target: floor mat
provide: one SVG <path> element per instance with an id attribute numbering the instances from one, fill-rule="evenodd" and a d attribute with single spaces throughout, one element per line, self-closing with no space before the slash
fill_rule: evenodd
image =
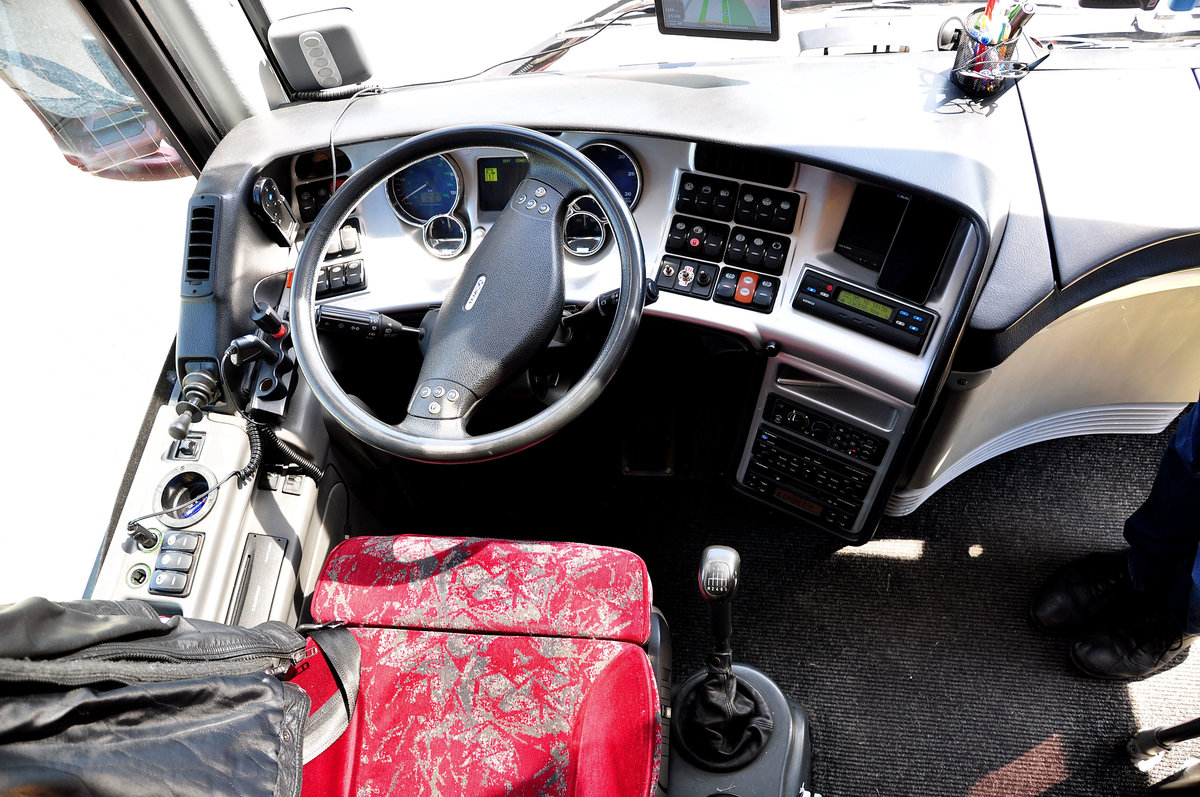
<path id="1" fill-rule="evenodd" d="M 696 563 L 705 544 L 726 543 L 738 549 L 743 559 L 743 583 L 735 608 L 735 658 L 764 671 L 809 712 L 814 746 L 812 789 L 829 797 L 875 795 L 1132 795 L 1178 768 L 1195 745 L 1183 745 L 1148 776 L 1130 765 L 1123 743 L 1137 727 L 1181 721 L 1200 714 L 1200 657 L 1134 685 L 1096 681 L 1076 674 L 1067 660 L 1066 643 L 1038 635 L 1027 619 L 1028 599 L 1035 586 L 1059 564 L 1089 551 L 1121 547 L 1121 523 L 1146 494 L 1167 436 L 1147 438 L 1099 437 L 1058 441 L 1011 453 L 963 475 L 909 517 L 887 519 L 869 546 L 830 551 L 826 541 L 787 529 L 787 520 L 752 513 L 743 520 L 706 494 L 692 495 L 686 521 L 661 523 L 654 544 L 639 544 L 655 581 L 656 601 L 672 622 L 676 672 L 681 679 L 700 667 L 708 642 L 704 608 L 695 586 Z"/>
<path id="2" fill-rule="evenodd" d="M 603 463 L 529 467 L 514 480 L 512 462 L 438 471 L 438 484 L 419 485 L 418 495 L 439 488 L 458 498 L 460 528 L 446 528 L 442 518 L 412 518 L 427 530 L 620 544 L 644 556 L 653 579 L 656 604 L 670 621 L 678 682 L 699 668 L 710 645 L 707 611 L 695 584 L 700 553 L 707 544 L 732 544 L 743 557 L 743 582 L 734 606 L 734 659 L 761 669 L 808 712 L 815 747 L 811 788 L 827 797 L 991 795 L 1136 795 L 1181 766 L 1195 743 L 1183 744 L 1147 776 L 1132 766 L 1123 752 L 1124 741 L 1139 727 L 1177 722 L 1200 715 L 1200 656 L 1136 684 L 1100 682 L 1076 674 L 1067 660 L 1066 643 L 1037 634 L 1026 617 L 1031 590 L 1058 565 L 1086 552 L 1121 547 L 1121 524 L 1148 492 L 1167 433 L 1156 436 L 1101 436 L 1054 441 L 1009 453 L 962 475 L 910 516 L 885 520 L 875 540 L 863 548 L 844 548 L 825 534 L 800 529 L 789 517 L 709 483 L 673 478 L 608 478 Z"/>

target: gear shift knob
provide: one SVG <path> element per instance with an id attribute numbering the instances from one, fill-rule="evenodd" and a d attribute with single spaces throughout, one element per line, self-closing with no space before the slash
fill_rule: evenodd
<path id="1" fill-rule="evenodd" d="M 730 547 L 717 545 L 708 547 L 702 552 L 701 564 L 698 577 L 700 590 L 705 600 L 710 603 L 726 602 L 731 600 L 737 592 L 740 569 L 740 555 Z"/>
<path id="2" fill-rule="evenodd" d="M 732 623 L 732 599 L 737 592 L 740 570 L 740 556 L 733 548 L 718 545 L 708 547 L 703 551 L 698 578 L 701 594 L 709 604 L 716 654 L 727 654 L 731 652 Z"/>

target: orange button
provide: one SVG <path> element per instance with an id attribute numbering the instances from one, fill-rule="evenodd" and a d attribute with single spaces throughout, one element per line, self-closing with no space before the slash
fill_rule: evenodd
<path id="1" fill-rule="evenodd" d="M 751 304 L 758 281 L 758 275 L 751 272 L 742 272 L 739 278 L 738 285 L 735 294 L 735 299 L 736 303 Z"/>

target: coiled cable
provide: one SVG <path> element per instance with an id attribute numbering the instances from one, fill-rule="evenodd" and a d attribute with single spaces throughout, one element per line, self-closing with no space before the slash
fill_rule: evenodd
<path id="1" fill-rule="evenodd" d="M 250 449 L 249 459 L 245 467 L 235 473 L 237 485 L 239 489 L 243 487 L 252 479 L 258 468 L 262 457 L 262 438 L 261 429 L 265 428 L 260 423 L 247 418 L 246 425 L 246 433 Z"/>
<path id="2" fill-rule="evenodd" d="M 368 91 L 378 91 L 380 87 L 373 85 L 354 84 L 330 89 L 297 91 L 293 92 L 292 99 L 298 101 L 328 101 L 348 98 L 359 92 Z"/>
<path id="3" fill-rule="evenodd" d="M 272 427 L 263 424 L 260 429 L 263 437 L 278 451 L 293 464 L 297 466 L 307 475 L 318 483 L 323 477 L 324 471 L 289 444 L 279 439 Z"/>

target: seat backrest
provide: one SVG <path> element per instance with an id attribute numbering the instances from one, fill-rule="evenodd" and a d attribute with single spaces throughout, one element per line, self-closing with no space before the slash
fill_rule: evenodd
<path id="1" fill-rule="evenodd" d="M 644 646 L 650 635 L 652 591 L 645 565 L 634 553 L 617 548 L 571 543 L 526 542 L 472 538 L 400 536 L 396 537 L 355 537 L 340 544 L 330 553 L 311 602 L 311 613 L 318 622 L 342 621 L 350 625 L 621 640 Z"/>

